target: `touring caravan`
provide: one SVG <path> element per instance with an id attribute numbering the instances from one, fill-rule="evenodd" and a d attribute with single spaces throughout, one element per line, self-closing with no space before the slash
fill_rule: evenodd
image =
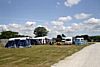
<path id="1" fill-rule="evenodd" d="M 5 46 L 7 48 L 18 48 L 31 47 L 31 43 L 29 38 L 25 37 L 21 37 L 23 38 L 10 38 Z"/>
<path id="2" fill-rule="evenodd" d="M 73 37 L 66 37 L 65 40 L 65 44 L 73 44 Z"/>

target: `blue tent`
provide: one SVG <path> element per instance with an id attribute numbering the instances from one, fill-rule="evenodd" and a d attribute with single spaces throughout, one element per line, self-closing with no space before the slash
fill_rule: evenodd
<path id="1" fill-rule="evenodd" d="M 22 48 L 27 47 L 31 47 L 31 44 L 30 39 L 24 38 L 13 38 L 9 39 L 9 40 L 5 46 L 7 48 Z"/>

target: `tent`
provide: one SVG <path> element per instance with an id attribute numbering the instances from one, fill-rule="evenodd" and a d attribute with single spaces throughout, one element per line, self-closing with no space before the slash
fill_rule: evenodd
<path id="1" fill-rule="evenodd" d="M 29 38 L 24 37 L 22 38 L 10 38 L 5 46 L 7 48 L 18 48 L 31 47 L 31 43 Z"/>
<path id="2" fill-rule="evenodd" d="M 48 44 L 50 42 L 50 38 L 46 37 L 35 37 L 37 38 L 32 38 L 31 40 L 31 44 L 37 45 Z"/>

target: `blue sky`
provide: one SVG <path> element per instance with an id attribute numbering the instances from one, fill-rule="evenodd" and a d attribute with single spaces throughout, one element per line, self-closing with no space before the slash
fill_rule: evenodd
<path id="1" fill-rule="evenodd" d="M 9 27 L 11 25 L 17 25 L 17 27 L 21 25 L 23 25 L 25 27 L 26 24 L 32 24 L 33 22 L 33 28 L 39 26 L 37 25 L 44 26 L 50 29 L 53 33 L 50 32 L 51 35 L 52 33 L 52 37 L 53 36 L 55 29 L 55 27 L 59 27 L 60 26 L 58 20 L 59 22 L 59 18 L 63 17 L 62 18 L 60 21 L 64 24 L 61 25 L 62 28 L 69 29 L 69 28 L 72 29 L 76 26 L 73 27 L 73 24 L 77 23 L 75 24 L 78 26 L 82 25 L 80 24 L 86 25 L 90 23 L 89 20 L 93 20 L 96 24 L 97 21 L 99 23 L 94 25 L 96 26 L 92 26 L 92 24 L 91 27 L 93 27 L 93 28 L 100 24 L 99 19 L 100 21 L 100 0 L 0 0 L 0 26 L 2 27 L 6 26 L 4 27 Z M 73 33 L 71 30 L 71 35 L 76 34 L 85 34 L 94 35 L 98 35 L 100 34 L 100 30 L 96 30 L 98 31 L 92 34 L 90 33 L 92 32 L 86 32 L 85 33 L 84 28 L 76 30 Z M 59 30 L 55 32 L 59 34 L 61 33 L 65 33 L 67 36 L 69 33 L 67 35 L 68 29 L 67 32 L 60 30 Z M 72 18 L 69 20 L 67 19 L 66 21 L 62 21 L 64 17 L 67 18 L 68 18 L 69 15 Z M 84 17 L 82 18 L 78 18 L 74 16 L 78 15 L 80 17 Z M 22 29 L 21 31 L 17 30 L 15 31 L 22 32 Z M 51 21 L 57 21 L 55 22 L 51 23 L 53 22 Z M 85 23 L 86 21 L 87 23 L 87 24 Z M 87 28 L 86 26 L 85 28 Z M 32 31 L 31 29 L 30 31 Z M 56 25 L 57 24 L 59 25 Z M 29 32 L 29 29 L 28 30 Z"/>

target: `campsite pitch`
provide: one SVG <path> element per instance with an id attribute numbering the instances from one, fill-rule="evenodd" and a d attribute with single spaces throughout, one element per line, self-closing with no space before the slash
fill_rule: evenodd
<path id="1" fill-rule="evenodd" d="M 67 45 L 63 46 L 65 45 L 60 46 L 54 45 L 34 45 L 36 46 L 32 46 L 32 48 L 5 48 L 1 46 L 0 47 L 0 67 L 49 67 L 53 64 L 59 61 L 60 60 L 64 59 L 65 57 L 69 56 L 74 53 L 80 50 L 87 45 L 79 46 L 71 45 Z"/>

